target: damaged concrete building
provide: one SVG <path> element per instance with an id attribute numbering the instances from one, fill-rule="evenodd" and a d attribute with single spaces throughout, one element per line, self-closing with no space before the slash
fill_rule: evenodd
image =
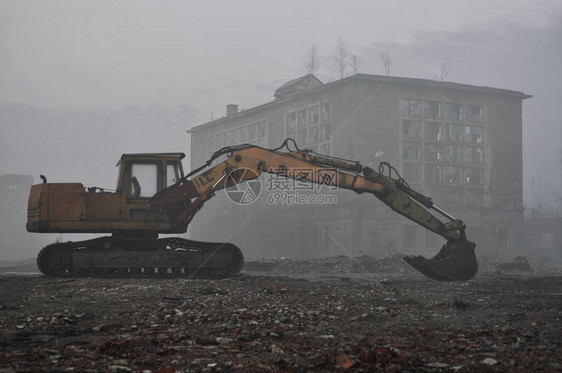
<path id="1" fill-rule="evenodd" d="M 299 147 L 310 149 L 319 153 L 357 161 L 376 170 L 381 161 L 390 162 L 413 189 L 431 197 L 438 206 L 466 222 L 468 238 L 477 243 L 478 254 L 494 257 L 510 256 L 521 249 L 523 232 L 522 179 L 522 102 L 530 96 L 518 91 L 420 79 L 359 74 L 325 84 L 311 74 L 290 81 L 275 90 L 273 101 L 242 111 L 235 105 L 228 105 L 225 117 L 202 124 L 188 130 L 192 137 L 191 160 L 193 169 L 203 164 L 217 149 L 238 143 L 249 143 L 269 148 L 278 147 L 285 138 L 294 138 Z M 283 205 L 267 198 L 274 190 L 270 174 L 261 176 L 263 188 L 255 203 L 242 206 L 230 202 L 223 193 L 218 193 L 195 218 L 190 229 L 194 239 L 231 241 L 240 246 L 247 258 L 286 256 L 301 259 L 326 255 L 365 254 L 376 256 L 399 252 L 434 255 L 443 243 L 443 239 L 393 212 L 373 196 L 356 194 L 345 190 L 309 189 L 295 190 L 295 184 L 287 193 L 313 193 L 335 195 L 337 203 Z"/>

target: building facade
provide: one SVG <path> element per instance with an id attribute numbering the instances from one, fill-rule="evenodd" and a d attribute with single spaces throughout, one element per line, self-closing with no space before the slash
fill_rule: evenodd
<path id="1" fill-rule="evenodd" d="M 521 250 L 523 217 L 522 196 L 522 101 L 530 96 L 518 91 L 418 79 L 358 74 L 326 85 L 311 75 L 292 80 L 277 89 L 271 102 L 240 112 L 236 105 L 228 105 L 227 116 L 192 128 L 192 169 L 202 165 L 214 151 L 229 145 L 249 143 L 268 148 L 278 147 L 285 138 L 293 138 L 300 148 L 307 148 L 319 153 L 357 161 L 376 170 L 381 161 L 390 162 L 411 187 L 428 196 L 441 208 L 466 222 L 468 238 L 477 243 L 478 254 L 496 257 Z M 326 255 L 367 254 L 375 256 L 398 252 L 432 255 L 444 243 L 443 239 L 393 212 L 371 195 L 360 195 L 344 190 L 313 190 L 309 192 L 334 195 L 338 203 L 324 204 L 280 204 L 266 198 L 273 193 L 271 175 L 262 175 L 262 193 L 256 202 L 246 206 L 234 205 L 221 193 L 207 203 L 192 222 L 190 232 L 195 239 L 228 240 L 240 245 L 246 256 L 251 258 L 285 256 L 303 258 Z"/>
<path id="2" fill-rule="evenodd" d="M 562 217 L 543 217 L 541 218 L 529 218 L 524 220 L 524 244 L 526 248 L 532 248 L 528 255 L 532 260 L 545 267 L 556 267 L 560 268 L 562 265 Z"/>

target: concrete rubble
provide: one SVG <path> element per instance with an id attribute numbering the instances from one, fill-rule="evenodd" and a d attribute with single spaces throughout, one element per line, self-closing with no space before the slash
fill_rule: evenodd
<path id="1" fill-rule="evenodd" d="M 512 273 L 485 273 L 468 282 L 445 283 L 428 280 L 393 256 L 377 260 L 365 257 L 361 260 L 339 257 L 300 262 L 289 260 L 250 263 L 239 277 L 221 280 L 86 278 L 68 279 L 15 275 L 0 275 L 0 372 L 151 372 L 156 373 L 216 371 L 252 372 L 257 371 L 290 372 L 312 371 L 457 372 L 562 370 L 562 278 L 558 275 L 540 276 Z"/>

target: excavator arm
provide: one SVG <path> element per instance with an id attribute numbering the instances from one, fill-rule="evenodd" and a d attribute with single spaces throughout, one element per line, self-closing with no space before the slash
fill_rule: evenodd
<path id="1" fill-rule="evenodd" d="M 475 244 L 466 240 L 464 223 L 439 208 L 427 197 L 413 190 L 396 172 L 397 178 L 392 178 L 393 167 L 382 162 L 378 172 L 357 162 L 321 155 L 309 150 L 299 150 L 293 139 L 287 139 L 279 148 L 269 149 L 247 144 L 223 148 L 215 153 L 205 165 L 195 170 L 175 184 L 157 193 L 153 198 L 153 202 L 162 208 L 171 220 L 175 221 L 179 226 L 186 227 L 201 208 L 217 191 L 239 183 L 257 178 L 264 172 L 313 183 L 327 185 L 356 192 L 372 194 L 398 213 L 431 231 L 443 236 L 448 241 L 434 258 L 428 259 L 419 256 L 403 258 L 412 266 L 432 279 L 448 281 L 464 281 L 473 278 L 477 271 L 478 267 L 474 251 Z M 226 154 L 227 158 L 222 162 L 208 169 L 214 160 Z M 444 223 L 429 211 L 433 210 L 447 219 Z M 388 169 L 388 176 L 384 175 L 385 165 Z M 295 150 L 290 150 L 289 143 L 294 145 Z"/>

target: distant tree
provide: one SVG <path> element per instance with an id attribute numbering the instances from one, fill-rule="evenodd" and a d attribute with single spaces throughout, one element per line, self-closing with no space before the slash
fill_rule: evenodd
<path id="1" fill-rule="evenodd" d="M 453 67 L 452 62 L 448 59 L 450 58 L 445 57 L 442 62 L 440 66 L 440 71 L 439 80 L 442 81 L 446 80 Z"/>
<path id="2" fill-rule="evenodd" d="M 309 74 L 315 75 L 318 70 L 320 63 L 320 59 L 318 53 L 318 48 L 316 44 L 317 43 L 313 43 L 308 51 L 306 59 L 304 65 L 305 71 Z"/>
<path id="3" fill-rule="evenodd" d="M 350 66 L 354 75 L 359 73 L 359 68 L 360 64 L 359 57 L 358 58 L 357 54 L 351 54 L 350 61 Z"/>
<path id="4" fill-rule="evenodd" d="M 530 181 L 527 193 L 527 211 L 530 215 L 530 217 L 556 217 L 560 216 L 560 212 L 557 207 L 559 206 L 560 200 L 558 193 L 550 191 L 541 175 L 536 178 L 534 176 Z"/>
<path id="5" fill-rule="evenodd" d="M 345 78 L 347 74 L 348 60 L 349 56 L 349 52 L 347 43 L 340 37 L 334 51 L 334 58 L 336 62 L 337 71 L 341 79 Z"/>
<path id="6" fill-rule="evenodd" d="M 381 61 L 384 68 L 384 70 L 387 76 L 390 76 L 391 74 L 392 57 L 388 51 L 384 51 L 386 52 L 381 53 Z"/>

